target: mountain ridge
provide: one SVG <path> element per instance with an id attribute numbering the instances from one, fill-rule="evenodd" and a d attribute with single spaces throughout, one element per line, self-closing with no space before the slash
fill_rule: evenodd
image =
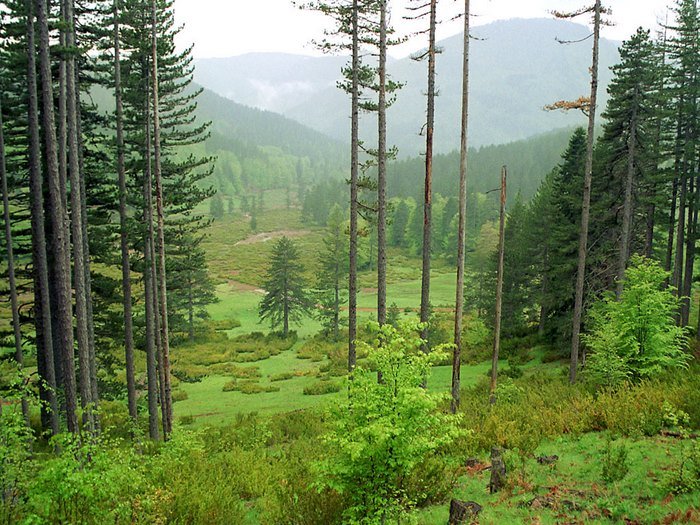
<path id="1" fill-rule="evenodd" d="M 470 58 L 470 140 L 474 146 L 507 143 L 556 129 L 581 124 L 583 117 L 579 114 L 547 113 L 542 109 L 546 104 L 563 99 L 575 99 L 589 91 L 590 46 L 584 44 L 560 45 L 555 39 L 578 41 L 590 33 L 586 26 L 562 20 L 537 18 L 500 21 L 473 28 Z M 347 142 L 349 110 L 348 98 L 335 86 L 347 58 L 339 56 L 312 56 L 283 53 L 249 53 L 235 57 L 197 60 L 195 74 L 196 81 L 221 95 L 245 105 L 277 111 L 288 117 L 337 140 Z M 424 65 L 408 58 L 392 59 L 389 72 L 393 78 L 406 83 L 389 113 L 389 142 L 398 145 L 402 157 L 420 153 L 423 141 L 419 134 L 424 116 Z M 461 33 L 439 41 L 444 52 L 437 57 L 437 80 L 441 95 L 436 102 L 436 152 L 448 152 L 458 147 L 461 91 Z M 618 59 L 618 42 L 601 38 L 600 96 L 602 108 L 606 99 L 605 88 L 611 77 L 609 69 Z M 364 115 L 362 119 L 362 138 L 369 144 L 376 139 L 374 119 Z"/>

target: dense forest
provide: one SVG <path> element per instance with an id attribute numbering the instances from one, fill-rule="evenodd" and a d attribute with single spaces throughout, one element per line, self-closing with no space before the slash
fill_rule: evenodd
<path id="1" fill-rule="evenodd" d="M 217 523 L 226 524 L 693 523 L 700 522 L 700 364 L 700 296 L 695 285 L 700 198 L 700 7 L 696 0 L 673 0 L 665 26 L 638 29 L 619 46 L 619 62 L 601 72 L 601 30 L 615 21 L 612 11 L 598 0 L 573 12 L 553 12 L 554 21 L 584 20 L 592 27 L 588 39 L 551 44 L 586 50 L 580 99 L 552 101 L 542 111 L 580 115 L 580 127 L 559 128 L 515 142 L 470 147 L 473 94 L 473 5 L 464 0 L 459 74 L 447 100 L 440 96 L 439 0 L 407 0 L 415 32 L 404 36 L 394 25 L 389 0 L 310 0 L 294 6 L 323 15 L 329 27 L 315 45 L 341 62 L 338 90 L 345 105 L 346 141 L 339 141 L 280 115 L 235 103 L 195 84 L 192 48 L 178 48 L 174 0 L 16 0 L 0 3 L 0 184 L 3 218 L 0 294 L 0 522 L 5 523 Z M 423 69 L 424 98 L 410 98 L 413 112 L 426 116 L 420 130 L 405 130 L 423 143 L 420 156 L 401 155 L 392 108 L 401 103 L 405 80 L 388 53 L 410 37 L 425 46 L 411 57 Z M 460 125 L 443 136 L 460 137 L 458 150 L 443 154 L 441 114 L 460 115 Z M 362 139 L 361 124 L 374 126 L 371 143 Z"/>

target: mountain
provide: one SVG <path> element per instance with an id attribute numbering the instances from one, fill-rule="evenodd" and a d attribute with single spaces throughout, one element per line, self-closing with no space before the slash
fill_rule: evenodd
<path id="1" fill-rule="evenodd" d="M 572 41 L 584 39 L 589 33 L 588 27 L 567 21 L 552 19 L 511 19 L 473 28 L 470 61 L 470 142 L 474 147 L 511 142 L 554 129 L 585 123 L 585 117 L 580 113 L 546 112 L 543 106 L 562 99 L 575 99 L 589 92 L 590 41 L 562 46 L 557 40 Z M 276 110 L 293 119 L 338 140 L 347 141 L 348 132 L 349 106 L 347 97 L 335 86 L 346 59 L 339 57 L 312 57 L 272 53 L 258 53 L 223 59 L 201 59 L 196 62 L 195 78 L 200 83 L 224 96 L 264 109 Z M 402 157 L 418 154 L 422 150 L 424 139 L 419 134 L 424 121 L 425 105 L 426 65 L 407 58 L 389 61 L 389 72 L 394 79 L 406 83 L 388 114 L 389 142 L 398 145 Z M 437 59 L 437 81 L 440 95 L 436 103 L 436 152 L 449 152 L 458 147 L 461 92 L 462 35 L 458 34 L 438 43 L 443 50 Z M 601 39 L 600 65 L 601 107 L 605 102 L 605 88 L 611 77 L 609 67 L 618 61 L 617 42 Z M 374 119 L 369 115 L 364 115 L 362 137 L 370 144 L 376 139 Z"/>
<path id="2" fill-rule="evenodd" d="M 208 121 L 212 123 L 211 129 L 217 141 L 223 141 L 257 147 L 270 147 L 279 148 L 282 152 L 299 157 L 307 157 L 314 160 L 325 159 L 337 159 L 345 154 L 347 148 L 340 142 L 280 114 L 243 105 L 221 96 L 205 88 L 197 99 L 197 116 L 203 121 Z"/>

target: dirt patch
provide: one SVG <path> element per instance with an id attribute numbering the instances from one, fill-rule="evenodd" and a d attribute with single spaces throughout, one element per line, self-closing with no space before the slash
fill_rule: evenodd
<path id="1" fill-rule="evenodd" d="M 253 292 L 263 294 L 266 292 L 264 290 L 255 286 L 244 283 L 234 280 L 229 280 L 228 284 L 234 292 Z"/>
<path id="2" fill-rule="evenodd" d="M 259 243 L 263 243 L 283 237 L 294 238 L 302 237 L 311 233 L 309 230 L 277 230 L 279 231 L 267 232 L 262 232 L 251 236 L 243 240 L 236 242 L 234 246 L 242 245 L 246 245 Z"/>

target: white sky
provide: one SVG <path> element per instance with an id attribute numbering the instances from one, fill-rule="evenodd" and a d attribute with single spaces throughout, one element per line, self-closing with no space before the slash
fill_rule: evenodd
<path id="1" fill-rule="evenodd" d="M 329 27 L 325 17 L 316 13 L 302 11 L 292 6 L 291 0 L 175 0 L 175 10 L 177 22 L 185 25 L 177 43 L 181 48 L 194 43 L 194 56 L 198 58 L 234 56 L 250 52 L 285 52 L 303 54 L 319 54 L 309 42 L 322 37 L 324 28 Z M 550 10 L 574 10 L 593 0 L 472 0 L 473 26 L 482 25 L 499 19 L 548 17 Z M 663 20 L 670 0 L 608 0 L 606 4 L 612 8 L 616 26 L 605 28 L 604 37 L 622 41 L 633 33 L 639 25 L 655 30 L 658 20 Z M 413 27 L 401 17 L 408 0 L 391 0 L 393 22 L 399 32 L 411 32 Z M 464 2 L 460 0 L 441 0 L 438 5 L 440 19 L 448 20 L 463 8 Z M 439 31 L 439 38 L 444 38 L 460 32 L 462 21 L 444 22 Z M 423 36 L 393 51 L 393 55 L 398 57 L 406 55 L 422 46 Z M 585 17 L 580 17 L 581 24 L 590 21 Z"/>

